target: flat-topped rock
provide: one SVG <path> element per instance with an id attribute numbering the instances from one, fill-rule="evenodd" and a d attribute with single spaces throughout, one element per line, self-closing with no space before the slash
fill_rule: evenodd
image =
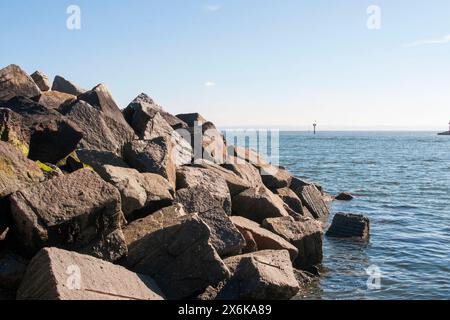
<path id="1" fill-rule="evenodd" d="M 44 248 L 31 260 L 17 295 L 17 300 L 164 300 L 164 296 L 156 284 L 150 277 L 134 273 L 120 266 L 89 256 L 54 248 Z"/>
<path id="2" fill-rule="evenodd" d="M 295 277 L 287 250 L 278 251 L 268 250 L 229 258 L 224 261 L 233 274 L 231 278 L 224 286 L 217 295 L 217 300 L 286 300 L 290 299 L 296 295 L 300 288 L 299 284 Z"/>
<path id="3" fill-rule="evenodd" d="M 89 169 L 82 169 L 71 174 L 53 179 L 21 190 L 13 194 L 10 199 L 11 205 L 11 212 L 15 234 L 26 252 L 33 254 L 43 247 L 53 246 L 88 254 L 110 261 L 119 260 L 127 251 L 121 229 L 123 218 L 121 207 L 120 195 L 116 188 L 105 182 L 93 171 Z"/>
<path id="4" fill-rule="evenodd" d="M 10 65 L 0 70 L 0 101 L 7 101 L 15 97 L 19 96 L 28 98 L 32 98 L 36 96 L 40 95 L 41 91 L 30 76 L 17 65 Z"/>
<path id="5" fill-rule="evenodd" d="M 44 106 L 49 109 L 59 109 L 63 104 L 72 102 L 76 100 L 77 98 L 76 96 L 56 91 L 47 91 L 42 93 L 40 96 L 35 97 L 34 100 L 38 103 Z"/>
<path id="6" fill-rule="evenodd" d="M 249 187 L 258 187 L 264 184 L 263 183 L 259 170 L 254 166 L 242 159 L 234 156 L 229 156 L 227 162 L 224 164 L 222 164 L 222 167 L 232 172 L 242 179 L 247 183 Z M 242 191 L 244 190 L 239 190 Z"/>
<path id="7" fill-rule="evenodd" d="M 347 238 L 364 240 L 368 240 L 370 236 L 370 222 L 368 218 L 362 215 L 346 213 L 337 213 L 333 219 L 332 225 L 329 229 L 326 234 L 328 237 L 337 238 Z"/>
<path id="8" fill-rule="evenodd" d="M 256 243 L 258 250 L 288 250 L 292 261 L 296 259 L 298 255 L 298 249 L 293 245 L 278 235 L 266 229 L 262 228 L 259 224 L 242 217 L 234 216 L 229 218 L 241 233 L 250 232 L 253 238 Z"/>

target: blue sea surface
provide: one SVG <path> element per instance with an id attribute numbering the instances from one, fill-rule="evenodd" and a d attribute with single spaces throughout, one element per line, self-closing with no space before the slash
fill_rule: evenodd
<path id="1" fill-rule="evenodd" d="M 321 280 L 298 298 L 315 299 L 450 299 L 450 136 L 439 136 L 434 132 L 320 132 L 316 135 L 305 132 L 280 132 L 280 163 L 298 176 L 312 180 L 322 185 L 327 192 L 333 195 L 346 190 L 357 196 L 353 202 L 333 202 L 331 220 L 336 212 L 362 213 L 371 219 L 371 237 L 368 244 L 324 238 L 324 257 Z M 366 271 L 371 265 L 380 269 L 381 283 L 380 289 L 368 288 L 369 276 Z"/>

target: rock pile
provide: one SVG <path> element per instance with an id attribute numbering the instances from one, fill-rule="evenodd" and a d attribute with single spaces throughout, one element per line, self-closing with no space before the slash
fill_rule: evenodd
<path id="1" fill-rule="evenodd" d="M 57 75 L 52 84 L 41 71 L 29 76 L 18 66 L 12 65 L 0 71 L 0 297 L 29 299 L 290 299 L 308 282 L 297 274 L 307 275 L 307 271 L 322 262 L 322 221 L 328 216 L 329 210 L 320 187 L 296 177 L 285 169 L 272 165 L 252 150 L 228 145 L 222 134 L 212 123 L 195 113 L 174 116 L 164 110 L 145 94 L 141 94 L 122 111 L 104 84 L 87 91 Z"/>

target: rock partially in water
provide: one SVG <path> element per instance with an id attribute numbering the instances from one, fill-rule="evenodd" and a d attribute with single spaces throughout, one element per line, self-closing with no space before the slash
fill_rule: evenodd
<path id="1" fill-rule="evenodd" d="M 225 263 L 232 273 L 232 277 L 223 287 L 217 295 L 217 300 L 285 300 L 290 299 L 296 295 L 300 288 L 292 267 L 288 251 L 284 250 L 266 250 L 244 255 L 232 257 L 225 260 Z"/>
<path id="2" fill-rule="evenodd" d="M 163 294 L 156 284 L 150 277 L 137 274 L 117 265 L 89 256 L 54 248 L 44 248 L 31 260 L 17 295 L 17 300 L 164 300 Z"/>
<path id="3" fill-rule="evenodd" d="M 343 201 L 350 201 L 354 199 L 354 197 L 351 193 L 347 192 L 343 192 L 339 194 L 335 197 L 336 200 Z"/>
<path id="4" fill-rule="evenodd" d="M 337 213 L 334 218 L 331 226 L 326 234 L 328 237 L 337 238 L 344 238 L 357 239 L 365 241 L 369 240 L 370 234 L 370 223 L 369 218 L 362 215 L 357 214 L 343 213 Z"/>
<path id="5" fill-rule="evenodd" d="M 281 218 L 275 218 L 264 220 L 263 227 L 273 232 L 293 244 L 298 250 L 298 256 L 294 263 L 297 268 L 306 269 L 321 263 L 323 259 L 323 252 L 322 247 L 323 243 L 322 239 L 323 235 L 323 228 L 321 223 L 312 219 L 305 219 L 302 221 L 296 221 L 291 217 L 285 217 Z"/>

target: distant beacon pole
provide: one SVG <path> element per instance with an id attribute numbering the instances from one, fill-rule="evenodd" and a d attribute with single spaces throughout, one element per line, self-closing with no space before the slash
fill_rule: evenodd
<path id="1" fill-rule="evenodd" d="M 314 134 L 315 136 L 316 132 L 317 123 L 316 121 L 313 125 L 314 129 Z"/>

